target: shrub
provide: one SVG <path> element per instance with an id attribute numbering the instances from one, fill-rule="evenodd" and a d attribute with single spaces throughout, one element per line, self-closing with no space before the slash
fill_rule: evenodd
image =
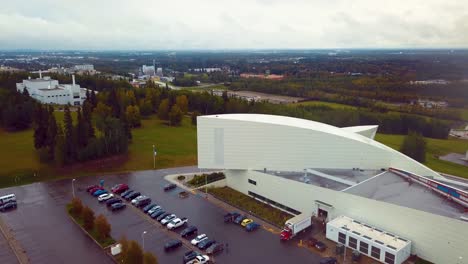
<path id="1" fill-rule="evenodd" d="M 83 208 L 83 205 L 80 199 L 76 197 L 72 199 L 71 204 L 70 213 L 75 217 L 81 217 L 82 212 Z"/>
<path id="2" fill-rule="evenodd" d="M 94 224 L 97 234 L 98 237 L 101 241 L 110 237 L 111 226 L 108 222 L 104 215 L 101 214 L 95 219 Z"/>
<path id="3" fill-rule="evenodd" d="M 197 187 L 201 186 L 205 184 L 205 182 L 208 183 L 214 182 L 225 178 L 225 177 L 224 173 L 220 172 L 213 172 L 215 173 L 208 174 L 196 175 L 189 181 L 187 182 L 191 185 L 195 187 Z M 206 180 L 205 178 L 206 176 Z"/>
<path id="4" fill-rule="evenodd" d="M 146 252 L 144 255 L 144 257 L 143 264 L 158 264 L 157 258 L 151 253 L 150 252 Z"/>
<path id="5" fill-rule="evenodd" d="M 185 176 L 181 175 L 180 175 L 176 178 L 180 181 L 183 181 L 187 178 Z"/>
<path id="6" fill-rule="evenodd" d="M 91 231 L 92 230 L 94 226 L 94 221 L 95 219 L 94 212 L 87 206 L 83 208 L 82 212 L 83 226 L 87 231 Z"/>
<path id="7" fill-rule="evenodd" d="M 128 249 L 125 256 L 123 256 L 123 263 L 134 264 L 141 264 L 143 261 L 143 251 L 141 247 L 136 241 L 132 240 L 129 242 Z"/>

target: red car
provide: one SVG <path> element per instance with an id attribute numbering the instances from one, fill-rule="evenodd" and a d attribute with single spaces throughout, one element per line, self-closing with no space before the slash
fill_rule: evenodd
<path id="1" fill-rule="evenodd" d="M 102 190 L 105 189 L 99 186 L 96 187 L 92 188 L 89 190 L 90 195 L 91 194 L 92 194 L 98 190 Z"/>
<path id="2" fill-rule="evenodd" d="M 114 193 L 119 194 L 129 189 L 129 188 L 127 184 L 118 184 L 113 187 L 112 187 L 111 191 Z"/>
<path id="3" fill-rule="evenodd" d="M 87 187 L 86 190 L 88 192 L 90 192 L 91 189 L 99 187 L 98 185 L 91 185 Z"/>

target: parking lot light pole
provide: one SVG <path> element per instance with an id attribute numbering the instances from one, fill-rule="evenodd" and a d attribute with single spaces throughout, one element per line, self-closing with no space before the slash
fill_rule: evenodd
<path id="1" fill-rule="evenodd" d="M 155 169 L 155 158 L 157 153 L 156 152 L 155 145 L 153 145 L 153 154 L 152 152 L 153 156 L 153 169 Z"/>
<path id="2" fill-rule="evenodd" d="M 143 231 L 142 234 L 142 248 L 144 253 L 145 247 L 145 243 L 144 236 L 147 232 L 148 231 Z"/>
<path id="3" fill-rule="evenodd" d="M 75 194 L 74 183 L 76 179 L 74 179 L 76 178 L 72 179 L 72 190 L 73 198 L 75 198 Z"/>

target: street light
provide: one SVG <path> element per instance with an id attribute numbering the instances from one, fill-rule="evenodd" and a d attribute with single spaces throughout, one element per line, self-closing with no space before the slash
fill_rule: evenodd
<path id="1" fill-rule="evenodd" d="M 157 154 L 155 147 L 155 145 L 153 145 L 153 167 L 155 170 L 155 158 Z"/>
<path id="2" fill-rule="evenodd" d="M 73 198 L 75 198 L 75 194 L 74 183 L 76 179 L 74 179 L 76 178 L 72 179 L 72 188 Z"/>
<path id="3" fill-rule="evenodd" d="M 143 231 L 141 237 L 142 235 L 142 244 L 143 252 L 145 249 L 145 243 L 144 236 L 147 232 L 148 231 Z"/>

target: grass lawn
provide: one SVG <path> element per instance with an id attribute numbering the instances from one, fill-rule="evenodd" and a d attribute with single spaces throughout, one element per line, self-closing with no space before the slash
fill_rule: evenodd
<path id="1" fill-rule="evenodd" d="M 463 140 L 455 138 L 450 138 L 446 140 L 438 139 L 426 138 L 427 144 L 426 160 L 425 165 L 439 172 L 450 174 L 461 177 L 468 178 L 468 167 L 446 161 L 440 160 L 436 157 L 450 153 L 457 153 L 464 154 L 468 149 L 468 140 Z M 397 150 L 399 149 L 403 141 L 404 135 L 400 135 L 376 134 L 376 140 L 384 144 Z"/>
<path id="2" fill-rule="evenodd" d="M 247 212 L 251 212 L 258 217 L 263 219 L 279 227 L 283 227 L 286 220 L 290 219 L 293 216 L 278 209 L 266 204 L 235 190 L 228 187 L 222 187 L 220 188 L 208 188 L 208 192 L 214 196 L 222 200 Z"/>
<path id="3" fill-rule="evenodd" d="M 301 105 L 306 106 L 324 106 L 337 109 L 339 108 L 344 109 L 353 109 L 353 110 L 357 109 L 357 107 L 349 105 L 342 104 L 330 102 L 316 101 L 304 101 L 306 102 L 293 103 L 289 105 L 293 106 L 297 106 Z"/>

